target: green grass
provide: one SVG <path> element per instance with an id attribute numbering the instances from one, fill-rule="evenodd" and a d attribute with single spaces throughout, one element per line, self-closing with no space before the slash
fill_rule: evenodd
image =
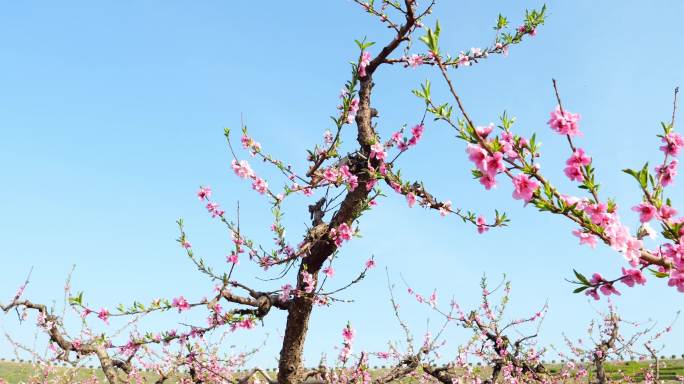
<path id="1" fill-rule="evenodd" d="M 38 368 L 29 363 L 13 362 L 0 362 L 0 378 L 4 379 L 9 384 L 16 384 L 28 382 L 31 378 L 40 377 L 41 374 Z M 55 373 L 48 376 L 48 380 L 57 377 L 63 378 L 57 382 L 60 383 L 68 384 L 75 383 L 79 383 L 91 377 L 96 376 L 102 384 L 106 383 L 105 377 L 101 370 L 88 368 L 70 369 L 62 367 L 57 367 Z M 155 377 L 151 374 L 144 374 L 148 381 L 153 382 L 152 378 Z"/>
<path id="2" fill-rule="evenodd" d="M 17 384 L 27 382 L 30 378 L 35 377 L 40 374 L 35 367 L 28 363 L 0 361 L 0 378 L 4 379 L 8 384 Z M 622 372 L 638 381 L 643 379 L 640 371 L 648 366 L 649 362 L 611 362 L 606 365 L 606 370 L 609 376 L 616 378 L 622 377 Z M 102 384 L 107 383 L 103 375 L 99 369 L 81 368 L 76 370 L 59 367 L 56 370 L 56 376 L 63 376 L 67 373 L 69 373 L 68 379 L 63 379 L 58 383 L 78 383 L 94 375 L 99 379 Z M 670 383 L 676 383 L 676 376 L 684 376 L 684 360 L 680 359 L 668 359 L 660 361 L 665 365 L 661 367 L 660 379 Z M 553 373 L 558 373 L 562 365 L 556 364 L 548 364 L 547 369 Z M 153 382 L 156 377 L 155 375 L 146 373 L 142 375 L 147 378 L 149 382 Z M 379 369 L 373 375 L 381 375 L 383 370 Z M 176 380 L 170 380 L 169 383 L 174 383 Z M 479 368 L 484 373 L 485 369 Z"/>
<path id="3" fill-rule="evenodd" d="M 28 381 L 30 378 L 40 374 L 37 368 L 28 363 L 8 362 L 0 362 L 0 377 L 7 381 L 9 384 L 13 384 Z M 74 371 L 73 381 L 81 381 L 91 376 L 97 370 L 94 370 L 83 368 Z M 68 371 L 64 368 L 57 368 L 57 374 L 61 375 Z M 103 378 L 103 375 L 97 374 L 98 378 Z"/>

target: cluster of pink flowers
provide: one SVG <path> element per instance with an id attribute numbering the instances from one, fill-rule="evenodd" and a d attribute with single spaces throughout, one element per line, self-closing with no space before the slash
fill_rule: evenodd
<path id="1" fill-rule="evenodd" d="M 385 146 L 392 147 L 396 144 L 398 149 L 402 152 L 417 144 L 422 137 L 425 128 L 422 123 L 418 124 L 411 128 L 411 137 L 409 138 L 403 137 L 403 129 L 393 133 L 391 138 Z"/>
<path id="2" fill-rule="evenodd" d="M 684 145 L 684 138 L 676 132 L 671 132 L 662 137 L 662 141 L 666 144 L 660 147 L 660 148 L 666 155 L 677 156 L 681 150 Z"/>
<path id="3" fill-rule="evenodd" d="M 539 188 L 539 184 L 531 179 L 528 175 L 524 174 L 519 174 L 514 176 L 512 180 L 514 186 L 513 197 L 515 199 L 521 199 L 527 203 L 531 200 L 534 194 Z"/>
<path id="4" fill-rule="evenodd" d="M 355 331 L 349 323 L 344 327 L 342 332 L 343 340 L 343 347 L 340 353 L 339 357 L 339 361 L 343 363 L 343 364 L 347 362 L 352 352 L 352 348 L 355 335 Z"/>
<path id="5" fill-rule="evenodd" d="M 281 291 L 280 298 L 283 300 L 288 300 L 294 290 L 294 289 L 291 284 L 286 284 L 281 287 Z"/>
<path id="6" fill-rule="evenodd" d="M 444 217 L 446 216 L 451 212 L 452 208 L 452 202 L 449 200 L 447 200 L 443 202 L 439 209 L 440 216 Z"/>
<path id="7" fill-rule="evenodd" d="M 232 231 L 231 237 L 232 241 L 235 245 L 235 250 L 231 251 L 229 255 L 226 257 L 226 261 L 235 265 L 239 264 L 238 263 L 239 255 L 246 250 L 241 246 L 244 244 L 244 240 L 236 233 Z"/>
<path id="8" fill-rule="evenodd" d="M 520 33 L 524 34 L 528 34 L 533 37 L 536 36 L 536 29 L 532 28 L 529 27 L 525 25 L 522 25 L 517 28 L 517 32 Z"/>
<path id="9" fill-rule="evenodd" d="M 301 273 L 303 285 L 304 285 L 304 292 L 308 293 L 312 293 L 315 288 L 314 276 L 306 271 L 302 271 Z"/>
<path id="10" fill-rule="evenodd" d="M 568 205 L 574 205 L 576 209 L 584 212 L 589 218 L 591 222 L 601 227 L 604 234 L 607 238 L 611 247 L 617 251 L 622 252 L 625 258 L 631 265 L 635 266 L 639 264 L 643 242 L 639 239 L 630 235 L 629 229 L 621 223 L 620 219 L 617 213 L 617 206 L 610 211 L 605 203 L 592 203 L 586 198 L 581 199 L 574 197 L 570 197 L 564 196 L 564 202 Z M 593 234 L 580 230 L 574 230 L 572 233 L 580 239 L 580 245 L 585 244 L 595 248 L 597 241 Z M 642 218 L 651 218 L 647 212 Z M 636 206 L 637 210 L 641 210 L 641 206 Z"/>
<path id="11" fill-rule="evenodd" d="M 47 329 L 51 328 L 54 324 L 54 322 L 51 322 L 47 320 L 47 316 L 41 311 L 39 311 L 38 314 L 37 318 L 36 323 L 40 328 Z"/>
<path id="12" fill-rule="evenodd" d="M 352 191 L 358 186 L 358 177 L 352 173 L 351 172 L 348 165 L 344 164 L 341 168 L 340 166 L 340 173 L 344 182 L 348 183 L 349 186 Z"/>
<path id="13" fill-rule="evenodd" d="M 506 170 L 504 161 L 511 161 L 518 158 L 517 147 L 524 148 L 527 146 L 527 141 L 523 138 L 516 138 L 508 131 L 503 131 L 500 136 L 494 139 L 500 144 L 498 151 L 491 154 L 479 144 L 469 144 L 466 149 L 470 161 L 473 162 L 480 175 L 479 182 L 488 190 L 496 186 L 496 175 Z M 517 175 L 513 180 L 516 191 L 513 196 L 517 199 L 522 198 L 527 202 L 538 187 L 538 184 L 525 175 Z M 494 129 L 494 124 L 486 126 L 476 127 L 475 132 L 480 139 L 492 142 L 493 140 L 486 139 Z"/>
<path id="14" fill-rule="evenodd" d="M 331 145 L 333 142 L 334 138 L 332 133 L 330 130 L 326 130 L 324 133 L 324 143 L 327 145 Z"/>
<path id="15" fill-rule="evenodd" d="M 323 174 L 324 179 L 329 182 L 334 184 L 338 182 L 339 174 L 340 176 L 339 170 L 334 167 L 330 167 L 325 170 Z"/>
<path id="16" fill-rule="evenodd" d="M 621 223 L 615 207 L 612 212 L 608 212 L 606 204 L 602 203 L 591 204 L 584 200 L 580 200 L 577 204 L 576 208 L 585 212 L 593 223 L 603 228 L 605 234 L 609 241 L 611 247 L 616 250 L 623 253 L 624 257 L 628 261 L 634 266 L 638 265 L 643 245 L 643 241 L 631 236 L 627 227 Z"/>
<path id="17" fill-rule="evenodd" d="M 255 177 L 255 174 L 246 160 L 242 160 L 238 161 L 234 159 L 231 164 L 231 168 L 232 168 L 236 175 L 242 178 L 251 178 Z"/>
<path id="18" fill-rule="evenodd" d="M 257 177 L 253 179 L 252 188 L 259 193 L 262 194 L 266 193 L 268 190 L 268 185 L 267 183 L 264 179 Z"/>
<path id="19" fill-rule="evenodd" d="M 460 52 L 457 60 L 457 64 L 460 66 L 470 66 L 471 64 L 469 56 L 464 53 L 465 52 Z"/>
<path id="20" fill-rule="evenodd" d="M 370 159 L 375 158 L 380 161 L 384 161 L 386 157 L 386 153 L 383 144 L 379 142 L 377 142 L 371 146 L 370 157 Z"/>
<path id="21" fill-rule="evenodd" d="M 406 59 L 406 63 L 407 61 L 408 65 L 415 69 L 419 66 L 424 64 L 424 60 L 423 57 L 417 54 L 413 54 L 407 58 Z"/>
<path id="22" fill-rule="evenodd" d="M 489 227 L 487 226 L 485 218 L 483 216 L 479 216 L 476 220 L 477 227 L 478 233 L 482 234 L 483 233 L 487 232 L 489 229 Z"/>
<path id="23" fill-rule="evenodd" d="M 349 124 L 353 123 L 359 108 L 359 98 L 355 98 L 350 101 L 347 116 L 346 122 Z M 326 144 L 332 144 L 333 137 L 331 131 L 329 135 L 326 133 L 330 131 L 326 131 L 324 138 Z M 343 89 L 341 92 L 339 97 L 342 99 L 346 99 L 349 95 L 349 91 L 347 89 Z M 339 111 L 344 109 L 344 105 L 339 105 L 338 107 Z"/>
<path id="24" fill-rule="evenodd" d="M 681 267 L 676 271 L 672 271 L 670 274 L 670 278 L 668 281 L 668 286 L 672 287 L 676 287 L 676 289 L 680 292 L 684 293 L 684 272 L 682 272 L 682 268 Z"/>
<path id="25" fill-rule="evenodd" d="M 251 138 L 245 134 L 241 137 L 241 143 L 244 149 L 249 149 L 252 156 L 253 156 L 257 155 L 255 154 L 261 151 L 261 144 L 255 141 Z"/>
<path id="26" fill-rule="evenodd" d="M 670 278 L 668 282 L 668 286 L 675 287 L 680 292 L 684 292 L 684 245 L 682 240 L 684 240 L 684 228 L 680 233 L 680 239 L 678 243 L 674 244 L 667 243 L 661 247 L 661 255 L 668 261 L 674 265 L 674 269 L 670 271 Z"/>
<path id="27" fill-rule="evenodd" d="M 323 173 L 323 178 L 327 181 L 332 184 L 337 184 L 341 181 L 348 184 L 352 192 L 358 185 L 358 177 L 351 172 L 349 166 L 345 164 L 338 169 L 332 166 L 326 169 Z"/>
<path id="28" fill-rule="evenodd" d="M 487 57 L 487 52 L 482 50 L 481 48 L 471 48 L 468 53 L 460 52 L 456 61 L 457 66 L 471 66 L 475 59 L 483 57 Z M 507 53 L 507 47 L 503 50 Z"/>
<path id="29" fill-rule="evenodd" d="M 499 138 L 499 142 L 502 146 L 501 151 L 507 158 L 512 160 L 517 158 L 518 155 L 515 149 L 515 139 L 514 135 L 507 131 L 505 131 L 500 134 Z M 519 140 L 519 146 L 524 148 L 527 144 L 527 139 L 520 137 Z"/>
<path id="30" fill-rule="evenodd" d="M 227 257 L 226 255 L 226 260 L 229 264 L 230 263 L 237 265 L 239 262 L 239 258 L 237 254 L 233 251 Z"/>
<path id="31" fill-rule="evenodd" d="M 206 206 L 208 212 L 211 214 L 212 218 L 214 218 L 218 216 L 223 216 L 225 212 L 224 210 L 220 209 L 220 205 L 218 203 L 212 202 L 208 202 Z"/>
<path id="32" fill-rule="evenodd" d="M 582 135 L 579 129 L 579 125 L 580 115 L 563 110 L 558 106 L 550 115 L 550 119 L 548 122 L 551 128 L 560 134 L 571 136 L 580 136 Z"/>
<path id="33" fill-rule="evenodd" d="M 637 269 L 626 269 L 623 267 L 622 269 L 623 277 L 621 281 L 628 286 L 632 287 L 636 284 L 643 285 L 646 283 L 646 279 L 641 270 Z"/>
<path id="34" fill-rule="evenodd" d="M 509 48 L 509 46 L 499 42 L 495 44 L 495 48 L 496 50 L 500 50 L 504 56 L 504 57 L 508 56 Z"/>
<path id="35" fill-rule="evenodd" d="M 469 159 L 482 174 L 480 178 L 480 183 L 488 190 L 495 186 L 496 184 L 495 176 L 501 171 L 505 169 L 503 162 L 503 155 L 501 152 L 497 152 L 490 156 L 487 151 L 478 144 L 469 144 L 466 149 Z"/>
<path id="36" fill-rule="evenodd" d="M 334 241 L 337 247 L 340 247 L 345 241 L 349 241 L 353 235 L 353 231 L 351 227 L 346 223 L 342 223 L 336 228 L 332 228 L 330 231 L 330 236 Z"/>
<path id="37" fill-rule="evenodd" d="M 190 309 L 190 306 L 188 302 L 183 296 L 175 297 L 172 301 L 172 307 L 174 307 L 178 309 L 179 313 Z"/>
<path id="38" fill-rule="evenodd" d="M 263 179 L 258 177 L 255 173 L 251 168 L 249 164 L 246 160 L 240 160 L 239 162 L 236 160 L 232 160 L 231 166 L 236 175 L 241 178 L 248 179 L 252 179 L 252 188 L 259 193 L 262 194 L 266 193 L 268 190 L 268 186 L 267 182 Z"/>
<path id="39" fill-rule="evenodd" d="M 351 100 L 349 109 L 348 114 L 347 121 L 350 125 L 354 120 L 359 108 L 359 98 L 355 98 Z"/>
<path id="40" fill-rule="evenodd" d="M 208 211 L 212 216 L 212 218 L 223 215 L 226 211 L 221 210 L 219 204 L 211 201 L 210 200 L 212 193 L 212 189 L 208 186 L 200 186 L 199 190 L 197 191 L 197 195 L 200 201 L 207 201 L 206 207 Z M 191 248 L 191 244 L 187 241 L 184 238 L 181 244 L 184 248 L 189 249 Z"/>
<path id="41" fill-rule="evenodd" d="M 584 175 L 582 171 L 582 167 L 590 164 L 592 160 L 589 156 L 585 155 L 584 149 L 579 148 L 574 151 L 572 155 L 566 162 L 566 167 L 564 170 L 565 175 L 572 181 L 573 180 L 580 182 L 583 182 L 585 179 Z"/>
<path id="42" fill-rule="evenodd" d="M 663 186 L 667 186 L 672 184 L 677 173 L 678 159 L 674 159 L 668 163 L 663 165 L 659 165 L 655 167 L 655 171 L 659 178 Z"/>
<path id="43" fill-rule="evenodd" d="M 361 54 L 361 58 L 359 64 L 359 77 L 363 78 L 367 75 L 366 71 L 366 67 L 370 64 L 371 58 L 371 56 L 369 52 L 364 50 Z"/>
<path id="44" fill-rule="evenodd" d="M 620 295 L 620 292 L 614 287 L 612 283 L 607 283 L 605 279 L 598 273 L 594 273 L 590 281 L 591 285 L 596 285 L 601 284 L 598 289 L 606 296 L 613 294 Z M 600 299 L 596 288 L 591 288 L 593 289 L 589 289 L 584 293 L 589 296 L 590 296 L 596 300 Z"/>
<path id="45" fill-rule="evenodd" d="M 256 324 L 255 323 L 254 319 L 250 318 L 246 318 L 238 322 L 232 323 L 230 329 L 232 331 L 234 331 L 238 329 L 244 329 L 249 330 L 254 328 Z"/>
<path id="46" fill-rule="evenodd" d="M 110 315 L 109 311 L 105 308 L 101 308 L 98 313 L 98 318 L 108 325 L 109 324 L 108 320 Z"/>

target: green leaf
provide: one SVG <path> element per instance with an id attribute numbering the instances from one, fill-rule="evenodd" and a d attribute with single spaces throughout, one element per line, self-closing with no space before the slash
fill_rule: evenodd
<path id="1" fill-rule="evenodd" d="M 434 32 L 432 29 L 428 28 L 426 35 L 420 37 L 420 40 L 425 43 L 431 52 L 438 53 L 438 45 L 439 37 L 441 30 L 439 22 L 437 20 Z"/>
<path id="2" fill-rule="evenodd" d="M 500 14 L 498 16 L 497 25 L 495 28 L 496 30 L 500 30 L 508 26 L 508 22 L 507 18 Z"/>
<path id="3" fill-rule="evenodd" d="M 76 297 L 70 297 L 69 299 L 69 303 L 72 304 L 78 305 L 82 305 L 83 301 L 83 292 L 79 292 Z"/>
<path id="4" fill-rule="evenodd" d="M 589 281 L 585 276 L 574 269 L 572 270 L 579 281 L 580 282 L 587 286 L 591 285 Z"/>
<path id="5" fill-rule="evenodd" d="M 588 286 L 582 286 L 578 288 L 577 287 L 574 291 L 573 289 L 573 293 L 578 293 L 582 292 L 587 289 L 591 287 Z"/>
<path id="6" fill-rule="evenodd" d="M 639 181 L 642 188 L 647 188 L 648 178 L 648 164 L 647 162 L 639 173 Z"/>
<path id="7" fill-rule="evenodd" d="M 653 269 L 649 268 L 649 270 L 655 277 L 660 278 L 666 278 L 670 276 L 668 273 L 661 272 Z"/>

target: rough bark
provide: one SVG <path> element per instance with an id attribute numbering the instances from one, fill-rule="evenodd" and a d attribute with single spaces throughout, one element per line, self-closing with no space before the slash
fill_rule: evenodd
<path id="1" fill-rule="evenodd" d="M 395 37 L 387 44 L 369 64 L 366 68 L 367 75 L 360 80 L 359 99 L 359 107 L 355 119 L 357 130 L 357 140 L 361 157 L 355 161 L 366 162 L 370 153 L 370 146 L 376 141 L 376 135 L 371 121 L 372 117 L 371 96 L 373 85 L 372 76 L 374 72 L 395 49 L 404 41 L 415 25 L 414 12 L 415 0 L 404 0 L 407 8 L 406 22 L 399 30 Z M 293 299 L 288 309 L 288 315 L 279 364 L 278 383 L 285 384 L 294 384 L 304 381 L 305 375 L 302 362 L 302 355 L 310 317 L 313 307 L 313 302 L 311 297 L 303 295 Z M 359 186 L 346 195 L 339 209 L 331 219 L 323 237 L 310 239 L 313 243 L 308 254 L 304 256 L 299 267 L 297 284 L 297 288 L 303 290 L 301 272 L 305 271 L 313 275 L 315 284 L 317 284 L 317 275 L 326 259 L 335 252 L 336 247 L 333 241 L 328 236 L 329 229 L 334 228 L 343 223 L 350 224 L 359 217 L 370 193 L 365 186 L 369 176 L 364 172 L 360 172 L 356 175 L 359 179 Z"/>
<path id="2" fill-rule="evenodd" d="M 599 358 L 595 358 L 594 363 L 596 371 L 596 379 L 598 384 L 603 384 L 607 383 L 607 379 L 603 359 Z"/>
<path id="3" fill-rule="evenodd" d="M 610 350 L 614 348 L 615 343 L 619 336 L 619 318 L 616 314 L 612 313 L 610 315 L 610 324 L 611 330 L 608 339 L 599 344 L 597 352 L 600 351 L 600 354 L 595 352 L 594 361 L 596 372 L 597 383 L 602 384 L 608 383 L 608 379 L 605 370 L 604 362 L 607 358 L 607 355 Z"/>
<path id="4" fill-rule="evenodd" d="M 306 295 L 302 295 L 293 299 L 288 310 L 288 315 L 282 349 L 281 348 L 278 377 L 278 383 L 300 383 L 303 379 L 302 354 L 313 304 L 312 298 Z M 336 247 L 332 240 L 327 237 L 327 230 L 326 236 L 320 239 L 316 239 L 308 255 L 303 258 L 298 271 L 298 289 L 303 290 L 303 285 L 301 273 L 305 271 L 313 275 L 315 287 L 317 283 L 317 275 L 326 259 L 335 251 Z M 359 215 L 369 193 L 365 186 L 368 177 L 359 176 L 359 186 L 345 197 L 339 210 L 332 219 L 329 228 L 333 228 L 343 223 L 351 224 Z M 368 134 L 364 133 L 365 139 L 361 139 L 362 132 L 367 130 L 372 138 L 372 128 L 370 124 L 370 78 L 362 82 L 362 91 L 366 88 L 367 95 L 365 99 L 361 99 L 360 106 L 357 116 L 360 144 L 369 148 Z"/>
<path id="5" fill-rule="evenodd" d="M 280 355 L 278 378 L 278 383 L 297 383 L 302 381 L 303 373 L 302 356 L 305 339 L 308 329 L 308 323 L 313 306 L 312 299 L 303 296 L 295 298 L 291 304 L 288 314 L 286 328 Z"/>

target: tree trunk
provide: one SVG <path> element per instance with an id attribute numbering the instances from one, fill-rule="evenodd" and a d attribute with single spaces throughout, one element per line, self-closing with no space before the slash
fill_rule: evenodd
<path id="1" fill-rule="evenodd" d="M 656 351 L 647 343 L 644 345 L 651 355 L 654 361 L 655 365 L 654 378 L 656 382 L 659 381 L 660 370 L 659 367 L 659 359 Z"/>
<path id="2" fill-rule="evenodd" d="M 288 384 L 301 383 L 303 374 L 302 357 L 304 344 L 308 328 L 308 324 L 313 306 L 312 299 L 305 297 L 294 298 L 292 306 L 288 313 L 287 323 L 279 362 L 278 383 L 283 384 Z"/>
<path id="3" fill-rule="evenodd" d="M 406 23 L 401 26 L 393 40 L 388 43 L 366 67 L 367 75 L 360 79 L 359 104 L 355 120 L 357 127 L 357 139 L 360 155 L 356 161 L 362 161 L 361 168 L 365 169 L 367 160 L 375 167 L 379 166 L 379 160 L 369 158 L 370 148 L 376 141 L 376 133 L 372 125 L 371 96 L 373 86 L 372 75 L 377 68 L 407 37 L 415 24 L 415 0 L 404 0 L 406 7 Z M 299 290 L 303 289 L 301 272 L 305 271 L 313 275 L 315 288 L 316 287 L 318 274 L 324 262 L 338 248 L 328 236 L 329 230 L 344 223 L 349 225 L 361 215 L 370 191 L 366 187 L 369 177 L 367 172 L 354 172 L 358 178 L 358 186 L 346 195 L 339 208 L 332 218 L 323 236 L 309 238 L 313 242 L 310 252 L 302 260 L 298 271 L 297 286 Z M 302 355 L 310 317 L 313 307 L 313 298 L 302 295 L 293 299 L 288 309 L 288 315 L 279 364 L 278 384 L 297 384 L 303 381 L 305 374 L 302 363 Z"/>
<path id="4" fill-rule="evenodd" d="M 307 295 L 303 294 L 293 299 L 289 306 L 285 332 L 280 357 L 278 373 L 278 384 L 293 384 L 302 382 L 305 373 L 303 368 L 302 355 L 308 329 L 308 323 L 313 307 L 313 299 Z M 318 282 L 318 273 L 322 266 L 323 262 L 335 249 L 334 245 L 326 241 L 318 241 L 316 245 L 312 247 L 311 253 L 300 265 L 297 281 L 297 289 L 304 291 L 304 284 L 301 274 L 304 270 L 313 275 L 314 292 Z"/>
<path id="5" fill-rule="evenodd" d="M 317 286 L 318 274 L 325 260 L 334 253 L 337 248 L 332 239 L 327 238 L 330 228 L 335 228 L 343 223 L 350 224 L 361 215 L 364 204 L 370 192 L 366 187 L 368 180 L 367 174 L 362 173 L 357 175 L 359 184 L 355 189 L 347 194 L 327 228 L 324 223 L 311 229 L 310 234 L 313 238 L 313 244 L 308 255 L 304 257 L 300 265 L 297 280 L 297 287 L 300 291 L 304 289 L 301 273 L 305 271 L 313 276 L 315 288 Z M 313 307 L 313 298 L 303 295 L 293 299 L 288 309 L 288 315 L 283 343 L 280 356 L 278 378 L 278 384 L 291 384 L 300 383 L 304 375 L 304 370 L 302 364 L 302 353 L 308 327 L 308 323 Z M 361 81 L 361 89 L 359 93 L 360 103 L 356 118 L 359 134 L 358 140 L 362 150 L 367 156 L 372 142 L 375 136 L 371 125 L 370 96 L 372 82 L 369 75 Z M 324 229 L 323 235 L 319 232 Z"/>
<path id="6" fill-rule="evenodd" d="M 595 358 L 594 362 L 596 370 L 597 383 L 600 384 L 606 384 L 607 382 L 606 374 L 605 369 L 602 358 Z"/>

